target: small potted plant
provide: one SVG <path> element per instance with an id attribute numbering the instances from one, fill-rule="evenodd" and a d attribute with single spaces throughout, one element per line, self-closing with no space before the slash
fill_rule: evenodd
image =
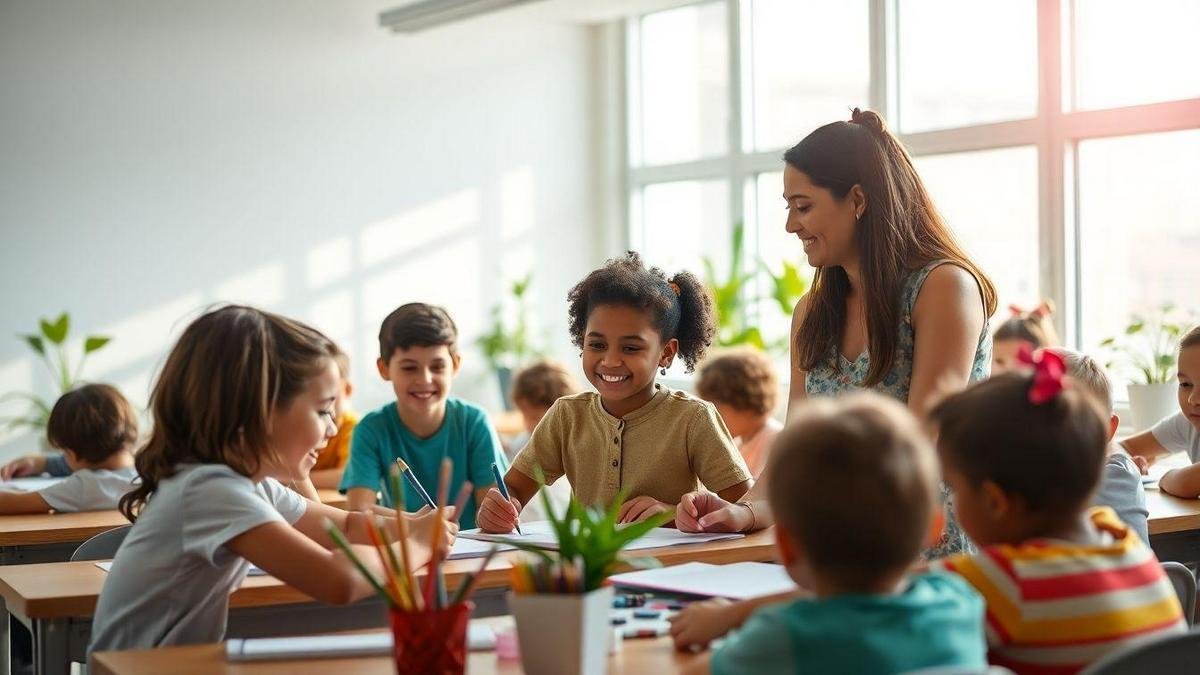
<path id="1" fill-rule="evenodd" d="M 70 325 L 69 315 L 65 311 L 53 321 L 43 318 L 39 322 L 39 333 L 19 336 L 48 368 L 60 396 L 76 387 L 87 357 L 109 343 L 110 337 L 92 335 L 84 338 L 83 351 L 73 368 L 66 346 Z M 26 401 L 30 406 L 25 414 L 0 418 L 6 432 L 26 427 L 36 432 L 44 431 L 53 403 L 29 392 L 10 392 L 0 397 L 0 401 Z"/>
<path id="2" fill-rule="evenodd" d="M 1139 430 L 1147 429 L 1163 418 L 1175 412 L 1177 408 L 1176 362 L 1179 340 L 1185 329 L 1184 323 L 1176 319 L 1174 305 L 1166 304 L 1148 316 L 1134 315 L 1120 337 L 1108 337 L 1099 344 L 1114 356 L 1105 367 L 1128 370 L 1136 373 L 1134 380 L 1128 384 L 1128 392 L 1134 427 Z"/>
<path id="3" fill-rule="evenodd" d="M 496 374 L 505 408 L 511 410 L 513 405 L 508 399 L 513 369 L 517 368 L 539 353 L 533 345 L 531 334 L 527 296 L 532 278 L 532 273 L 512 283 L 510 293 L 516 304 L 515 325 L 510 329 L 505 317 L 503 304 L 498 304 L 491 309 L 492 324 L 490 330 L 479 337 L 477 343 L 490 366 Z"/>
<path id="4" fill-rule="evenodd" d="M 531 675 L 600 675 L 604 674 L 611 629 L 609 623 L 614 593 L 605 581 L 622 563 L 638 567 L 653 567 L 659 564 L 654 558 L 624 558 L 620 553 L 625 546 L 671 519 L 674 514 L 660 513 L 644 521 L 618 526 L 617 519 L 623 495 L 619 495 L 607 509 L 584 508 L 573 496 L 562 519 L 555 517 L 546 492 L 542 490 L 542 501 L 558 543 L 558 550 L 548 550 L 516 540 L 506 542 L 528 552 L 531 558 L 514 564 L 509 607 L 515 619 L 525 672 Z"/>

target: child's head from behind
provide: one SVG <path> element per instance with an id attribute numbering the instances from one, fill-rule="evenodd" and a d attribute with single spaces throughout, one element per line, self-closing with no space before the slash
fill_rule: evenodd
<path id="1" fill-rule="evenodd" d="M 87 384 L 63 394 L 54 404 L 47 421 L 47 439 L 50 446 L 63 451 L 72 470 L 101 464 L 117 453 L 131 450 L 138 439 L 138 419 L 133 407 L 116 388 L 105 384 Z"/>
<path id="2" fill-rule="evenodd" d="M 402 305 L 389 314 L 382 322 L 379 335 L 380 356 L 377 362 L 378 371 L 383 379 L 391 382 L 400 412 L 420 417 L 436 415 L 442 411 L 450 394 L 452 380 L 460 367 L 460 358 L 457 348 L 458 335 L 456 325 L 444 308 L 418 302 Z"/>
<path id="3" fill-rule="evenodd" d="M 931 420 L 938 425 L 938 449 L 946 482 L 954 493 L 955 514 L 966 533 L 979 545 L 1017 543 L 1032 538 L 1051 536 L 1079 520 L 1098 484 L 1108 442 L 1106 416 L 1096 398 L 1068 380 L 1065 389 L 1041 403 L 1030 401 L 1035 375 L 1015 372 L 996 376 L 940 401 L 931 412 Z"/>
<path id="4" fill-rule="evenodd" d="M 913 417 L 897 402 L 873 393 L 862 393 L 835 400 L 813 400 L 805 403 L 776 437 L 768 467 L 768 494 L 776 522 L 781 557 L 795 581 L 820 593 L 880 592 L 898 582 L 917 558 L 931 530 L 938 496 L 938 470 L 933 450 Z"/>
<path id="5" fill-rule="evenodd" d="M 162 480 L 174 474 L 179 463 L 222 464 L 249 478 L 272 476 L 286 481 L 305 477 L 317 459 L 318 452 L 336 432 L 332 410 L 339 378 L 332 356 L 332 341 L 307 325 L 272 313 L 244 306 L 226 306 L 204 313 L 186 328 L 166 359 L 153 389 L 150 404 L 153 426 L 150 438 L 135 460 L 143 484 L 121 500 L 121 509 L 128 516 L 138 511 Z"/>
<path id="6" fill-rule="evenodd" d="M 583 370 L 588 380 L 598 391 L 606 404 L 645 398 L 652 395 L 656 370 L 670 366 L 677 354 L 690 373 L 711 343 L 715 330 L 712 301 L 702 283 L 691 273 L 683 271 L 668 279 L 659 268 L 646 267 L 638 254 L 632 251 L 620 258 L 609 259 L 603 267 L 592 272 L 569 291 L 569 328 L 573 343 L 582 350 Z"/>
<path id="7" fill-rule="evenodd" d="M 1046 300 L 1031 310 L 1026 310 L 1016 306 L 1010 306 L 1011 316 L 999 326 L 993 334 L 992 355 L 992 374 L 1008 372 L 1019 367 L 1017 356 L 1023 345 L 1036 349 L 1057 346 L 1058 338 L 1051 318 L 1054 311 L 1054 305 L 1050 300 Z"/>
<path id="8" fill-rule="evenodd" d="M 581 388 L 576 379 L 562 363 L 549 359 L 542 359 L 523 368 L 514 375 L 511 386 L 510 397 L 513 403 L 522 414 L 527 431 L 531 432 L 548 410 L 558 398 L 578 393 Z"/>
<path id="9" fill-rule="evenodd" d="M 1180 343 L 1180 348 L 1178 360 L 1178 399 L 1181 411 L 1187 419 L 1196 429 L 1200 430 L 1200 324 L 1185 334 Z"/>
<path id="10" fill-rule="evenodd" d="M 1066 367 L 1066 373 L 1075 385 L 1093 397 L 1107 416 L 1109 441 L 1114 436 L 1119 425 L 1119 417 L 1115 414 L 1111 380 L 1102 366 L 1091 356 L 1065 348 L 1057 347 L 1050 350 L 1062 357 Z"/>
<path id="11" fill-rule="evenodd" d="M 752 348 L 741 348 L 727 351 L 709 358 L 702 364 L 695 385 L 698 396 L 714 404 L 733 437 L 744 436 L 751 431 L 760 428 L 775 408 L 778 384 L 770 359 L 760 351 Z"/>

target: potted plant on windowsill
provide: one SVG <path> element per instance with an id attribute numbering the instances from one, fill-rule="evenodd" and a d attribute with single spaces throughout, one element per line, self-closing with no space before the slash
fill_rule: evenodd
<path id="1" fill-rule="evenodd" d="M 512 410 L 512 403 L 509 399 L 509 391 L 513 370 L 520 367 L 540 352 L 534 346 L 530 327 L 527 296 L 532 278 L 532 272 L 513 282 L 510 287 L 510 293 L 515 303 L 515 324 L 510 330 L 502 302 L 491 309 L 492 324 L 490 329 L 478 338 L 477 343 L 489 365 L 496 374 L 505 409 Z"/>
<path id="2" fill-rule="evenodd" d="M 91 335 L 86 337 L 82 346 L 84 350 L 73 368 L 66 346 L 70 325 L 70 316 L 64 312 L 52 321 L 44 318 L 40 319 L 38 333 L 19 336 L 47 367 L 60 396 L 76 387 L 88 356 L 102 348 L 110 342 L 110 337 Z M 43 435 L 54 401 L 47 401 L 31 392 L 10 392 L 0 397 L 0 402 L 11 401 L 26 401 L 29 405 L 27 413 L 0 418 L 4 431 L 11 431 L 22 428 L 28 428 Z"/>
<path id="3" fill-rule="evenodd" d="M 1185 329 L 1185 322 L 1177 320 L 1174 305 L 1166 304 L 1147 316 L 1134 315 L 1120 337 L 1108 337 L 1100 342 L 1100 346 L 1110 351 L 1113 357 L 1105 366 L 1110 369 L 1128 369 L 1136 373 L 1135 379 L 1128 384 L 1128 392 L 1134 427 L 1139 430 L 1146 430 L 1163 418 L 1175 412 L 1177 408 L 1176 362 L 1178 350 L 1178 342 Z"/>
<path id="4" fill-rule="evenodd" d="M 525 673 L 532 675 L 600 675 L 604 674 L 611 628 L 609 623 L 614 593 L 606 581 L 621 563 L 638 567 L 655 567 L 660 564 L 653 558 L 623 558 L 620 553 L 624 547 L 672 518 L 673 513 L 659 513 L 647 520 L 620 526 L 616 521 L 625 495 L 619 495 L 607 509 L 585 508 L 573 496 L 563 517 L 556 518 L 544 488 L 540 496 L 557 540 L 558 550 L 549 550 L 513 539 L 503 540 L 531 554 L 530 560 L 514 564 L 509 607 L 515 619 Z"/>

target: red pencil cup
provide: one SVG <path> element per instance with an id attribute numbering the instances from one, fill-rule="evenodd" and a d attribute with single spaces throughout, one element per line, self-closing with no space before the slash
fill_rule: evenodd
<path id="1" fill-rule="evenodd" d="M 436 674 L 462 674 L 465 670 L 467 650 L 467 627 L 474 603 L 463 602 L 444 609 L 413 612 L 406 612 L 395 609 L 389 611 L 394 640 L 393 652 L 397 675 Z"/>

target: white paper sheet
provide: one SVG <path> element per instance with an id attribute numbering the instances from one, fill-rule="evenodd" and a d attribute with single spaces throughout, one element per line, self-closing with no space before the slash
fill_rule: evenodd
<path id="1" fill-rule="evenodd" d="M 267 572 L 256 566 L 251 563 L 247 576 L 268 576 Z M 95 563 L 95 566 L 107 572 L 111 572 L 112 561 L 103 561 Z"/>
<path id="2" fill-rule="evenodd" d="M 722 565 L 694 562 L 663 568 L 637 571 L 614 575 L 610 578 L 613 584 L 619 587 L 638 588 L 710 597 L 720 597 L 738 600 L 792 591 L 796 589 L 796 584 L 788 575 L 783 566 L 769 563 L 746 562 Z"/>
<path id="3" fill-rule="evenodd" d="M 228 661 L 238 661 L 365 656 L 390 654 L 393 640 L 390 632 L 374 632 L 370 633 L 307 636 L 275 638 L 231 639 L 226 642 L 226 656 Z M 473 651 L 487 651 L 495 648 L 495 633 L 490 626 L 472 621 L 468 626 L 468 648 Z"/>
<path id="4" fill-rule="evenodd" d="M 513 546 L 498 544 L 492 542 L 461 537 L 457 537 L 447 559 L 452 560 L 484 557 L 490 549 L 495 545 L 500 551 L 515 550 Z"/>
<path id="5" fill-rule="evenodd" d="M 624 550 L 635 550 L 710 542 L 724 540 L 742 538 L 744 534 L 730 533 L 713 534 L 709 533 L 686 533 L 670 528 L 655 528 L 645 535 L 626 546 Z M 548 521 L 536 521 L 521 524 L 523 534 L 512 533 L 499 535 L 484 533 L 478 529 L 466 530 L 459 533 L 460 538 L 488 541 L 501 541 L 510 540 L 552 550 L 557 549 L 557 539 Z"/>
<path id="6" fill-rule="evenodd" d="M 5 491 L 30 492 L 36 492 L 56 484 L 63 480 L 63 477 L 27 477 L 25 478 L 18 478 L 7 481 L 0 482 L 0 490 Z"/>

